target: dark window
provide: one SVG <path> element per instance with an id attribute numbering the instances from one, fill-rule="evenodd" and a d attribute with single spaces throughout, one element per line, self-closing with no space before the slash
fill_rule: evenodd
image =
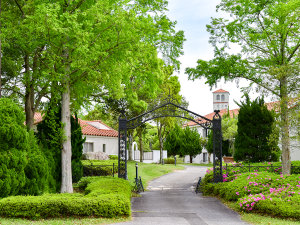
<path id="1" fill-rule="evenodd" d="M 221 97 L 221 101 L 225 101 L 225 97 L 222 93 Z"/>
<path id="2" fill-rule="evenodd" d="M 103 144 L 103 152 L 106 152 L 106 144 Z"/>
<path id="3" fill-rule="evenodd" d="M 216 100 L 220 100 L 220 95 L 217 95 L 216 98 Z"/>

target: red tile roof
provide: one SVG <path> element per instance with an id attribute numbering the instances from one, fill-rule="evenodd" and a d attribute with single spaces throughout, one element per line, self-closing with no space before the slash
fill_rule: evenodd
<path id="1" fill-rule="evenodd" d="M 214 93 L 227 93 L 229 92 L 222 89 L 219 89 L 213 92 Z"/>
<path id="2" fill-rule="evenodd" d="M 265 103 L 265 106 L 266 104 L 268 110 L 275 110 L 277 112 L 279 111 L 280 103 L 280 101 L 274 101 L 276 102 Z M 233 115 L 237 116 L 239 112 L 239 109 L 232 109 L 234 110 L 229 110 L 230 117 L 231 117 L 232 119 Z M 192 121 L 190 121 L 183 125 L 185 126 L 194 126 L 198 125 L 198 124 Z M 215 112 L 213 112 L 204 116 L 205 117 L 211 120 L 212 120 L 214 115 L 215 115 Z M 219 114 L 222 116 L 229 111 L 226 109 L 222 109 Z M 200 118 L 198 118 L 195 120 L 201 123 L 205 123 L 206 121 Z"/>
<path id="3" fill-rule="evenodd" d="M 42 115 L 42 113 L 40 112 L 35 112 L 34 117 L 34 125 L 38 124 L 39 123 L 43 120 Z"/>
<path id="4" fill-rule="evenodd" d="M 118 132 L 115 130 L 111 128 L 105 124 L 101 121 L 100 120 L 88 121 L 83 120 L 79 119 L 80 127 L 81 125 L 83 135 L 101 136 L 114 137 L 118 137 Z M 88 123 L 90 122 L 97 122 L 107 127 L 109 129 L 99 129 L 95 127 Z"/>
<path id="5" fill-rule="evenodd" d="M 234 110 L 229 110 L 230 117 L 232 118 L 233 116 L 237 116 L 239 112 L 239 109 L 232 109 Z M 211 120 L 213 120 L 213 116 L 215 115 L 215 112 L 211 112 L 213 113 L 210 113 L 204 116 L 205 117 Z M 198 125 L 198 124 L 192 121 L 190 121 L 183 126 L 194 126 Z M 227 109 L 224 109 L 220 110 L 219 114 L 222 116 L 227 113 L 228 113 L 228 110 Z M 196 121 L 200 123 L 203 123 L 208 122 L 203 119 L 199 118 L 197 118 Z"/>
<path id="6" fill-rule="evenodd" d="M 114 137 L 118 137 L 118 132 L 101 121 L 102 120 L 87 121 L 79 119 L 78 118 L 82 131 L 83 135 L 99 136 Z M 38 112 L 37 111 L 34 115 L 34 123 L 35 125 L 39 123 L 43 120 L 42 115 L 42 113 Z M 107 128 L 108 129 L 100 129 L 88 123 L 96 123 L 94 122 L 99 123 Z"/>

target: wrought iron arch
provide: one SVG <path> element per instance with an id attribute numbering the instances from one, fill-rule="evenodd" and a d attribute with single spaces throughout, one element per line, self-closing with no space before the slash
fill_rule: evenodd
<path id="1" fill-rule="evenodd" d="M 220 176 L 222 179 L 222 144 L 221 121 L 221 117 L 218 110 L 215 111 L 215 114 L 212 120 L 200 115 L 185 108 L 177 103 L 169 96 L 161 105 L 154 108 L 138 116 L 128 119 L 125 115 L 125 111 L 120 115 L 119 120 L 119 138 L 118 145 L 119 149 L 118 154 L 118 177 L 121 178 L 127 179 L 127 153 L 126 149 L 127 143 L 127 129 L 134 129 L 139 126 L 149 121 L 157 118 L 168 117 L 174 117 L 183 118 L 194 122 L 199 125 L 205 129 L 212 129 L 214 138 L 213 139 L 213 145 L 214 151 L 213 155 L 214 161 L 214 181 L 217 182 L 221 181 Z"/>

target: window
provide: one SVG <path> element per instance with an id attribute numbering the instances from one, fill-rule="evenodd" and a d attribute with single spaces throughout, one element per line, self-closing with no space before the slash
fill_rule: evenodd
<path id="1" fill-rule="evenodd" d="M 216 98 L 216 100 L 220 100 L 220 95 L 217 95 Z"/>
<path id="2" fill-rule="evenodd" d="M 105 154 L 106 150 L 106 144 L 103 144 L 103 151 Z"/>
<path id="3" fill-rule="evenodd" d="M 94 143 L 90 142 L 85 142 L 83 146 L 83 153 L 92 152 L 93 152 L 94 147 Z"/>
<path id="4" fill-rule="evenodd" d="M 221 96 L 221 101 L 225 101 L 225 97 L 223 93 Z"/>

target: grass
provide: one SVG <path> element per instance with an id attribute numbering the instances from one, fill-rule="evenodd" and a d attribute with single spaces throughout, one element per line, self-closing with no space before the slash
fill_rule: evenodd
<path id="1" fill-rule="evenodd" d="M 175 170 L 183 170 L 184 168 L 183 166 L 179 165 L 175 166 L 174 164 L 163 164 L 165 165 L 158 164 L 154 164 L 138 163 L 138 176 L 141 176 L 144 187 L 145 189 L 148 185 L 149 181 L 150 181 L 163 175 L 171 172 Z M 128 175 L 128 179 L 133 185 L 134 179 L 136 176 L 136 166 L 135 168 L 136 162 L 134 161 L 128 161 L 128 167 L 127 165 Z"/>

